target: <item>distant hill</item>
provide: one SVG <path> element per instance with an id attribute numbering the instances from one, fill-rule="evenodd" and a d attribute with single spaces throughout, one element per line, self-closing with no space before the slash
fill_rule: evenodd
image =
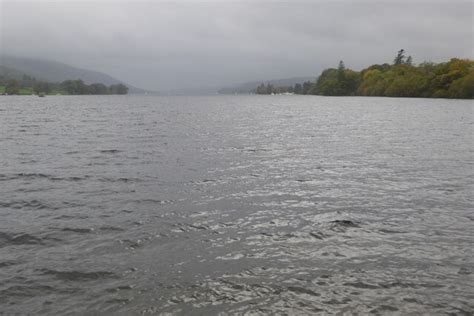
<path id="1" fill-rule="evenodd" d="M 129 93 L 145 93 L 146 91 L 142 89 L 134 87 L 108 75 L 100 72 L 78 68 L 59 62 L 40 59 L 6 56 L 0 56 L 0 72 L 6 72 L 15 77 L 19 74 L 23 75 L 24 74 L 34 77 L 37 79 L 53 82 L 61 82 L 67 80 L 73 80 L 82 79 L 86 84 L 99 83 L 109 85 L 122 83 L 129 87 Z"/>
<path id="2" fill-rule="evenodd" d="M 315 82 L 316 77 L 296 77 L 292 78 L 261 81 L 256 81 L 243 83 L 232 87 L 227 87 L 223 88 L 218 91 L 221 94 L 236 94 L 234 93 L 242 94 L 246 94 L 253 93 L 256 88 L 262 83 L 266 84 L 270 84 L 276 86 L 293 86 L 298 83 L 302 84 L 307 81 Z"/>
<path id="3" fill-rule="evenodd" d="M 23 78 L 24 73 L 20 71 L 19 70 L 4 66 L 0 64 L 0 79 L 14 79 L 21 80 L 22 76 Z"/>

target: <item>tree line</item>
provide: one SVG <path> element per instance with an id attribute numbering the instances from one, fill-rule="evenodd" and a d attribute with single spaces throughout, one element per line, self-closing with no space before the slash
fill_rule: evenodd
<path id="1" fill-rule="evenodd" d="M 74 95 L 99 95 L 116 94 L 123 95 L 128 93 L 128 87 L 123 84 L 114 84 L 109 86 L 99 83 L 94 83 L 89 85 L 85 84 L 82 80 L 66 80 L 60 84 L 60 88 L 65 91 L 69 94 Z"/>
<path id="2" fill-rule="evenodd" d="M 114 84 L 109 86 L 99 83 L 86 84 L 81 80 L 67 80 L 60 83 L 54 83 L 36 79 L 26 75 L 24 75 L 20 80 L 16 79 L 0 78 L 0 86 L 5 86 L 5 94 L 12 95 L 16 95 L 20 94 L 22 90 L 30 91 L 35 94 L 48 94 L 52 93 L 72 95 L 108 95 L 115 94 L 124 95 L 128 93 L 128 87 L 123 84 Z"/>
<path id="3" fill-rule="evenodd" d="M 324 70 L 318 78 L 315 83 L 306 82 L 302 85 L 297 83 L 294 87 L 277 87 L 261 85 L 254 92 L 258 94 L 282 93 L 277 91 L 291 92 L 297 94 L 306 94 L 332 96 L 372 96 L 405 97 L 446 98 L 453 98 L 470 99 L 474 98 L 474 60 L 453 58 L 449 62 L 440 63 L 424 62 L 418 65 L 414 65 L 411 56 L 407 56 L 402 48 L 397 54 L 392 63 L 374 64 L 360 71 L 356 71 L 346 68 L 344 62 L 340 61 L 338 67 Z"/>

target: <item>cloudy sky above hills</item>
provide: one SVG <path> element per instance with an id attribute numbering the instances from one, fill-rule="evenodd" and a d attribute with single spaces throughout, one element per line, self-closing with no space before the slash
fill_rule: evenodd
<path id="1" fill-rule="evenodd" d="M 452 0 L 386 1 L 382 0 L 284 1 L 259 0 L 253 1 L 117 1 L 109 0 L 87 1 L 43 1 L 1 0 L 0 51 L 5 54 L 45 58 L 104 72 L 137 86 L 153 90 L 164 90 L 183 88 L 219 87 L 239 82 L 310 75 L 316 76 L 323 68 L 334 66 L 342 59 L 348 67 L 359 69 L 373 63 L 391 62 L 397 50 L 403 48 L 412 55 L 415 63 L 426 60 L 441 61 L 454 57 L 474 58 L 473 1 Z"/>

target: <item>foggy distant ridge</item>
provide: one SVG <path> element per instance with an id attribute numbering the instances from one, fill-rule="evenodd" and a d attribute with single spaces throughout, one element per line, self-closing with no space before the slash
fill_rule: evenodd
<path id="1" fill-rule="evenodd" d="M 261 83 L 274 85 L 275 86 L 293 86 L 296 84 L 302 84 L 307 81 L 316 82 L 316 76 L 309 76 L 305 77 L 297 77 L 281 79 L 266 80 L 246 82 L 232 86 L 225 87 L 217 91 L 222 94 L 231 94 L 238 93 L 240 94 L 253 93 L 257 86 L 261 84 Z"/>
<path id="2" fill-rule="evenodd" d="M 43 80 L 51 82 L 61 82 L 67 80 L 73 80 L 82 79 L 86 84 L 99 83 L 107 85 L 119 84 L 121 83 L 126 85 L 129 89 L 130 93 L 145 93 L 145 90 L 132 86 L 124 82 L 109 75 L 96 71 L 88 70 L 49 60 L 36 58 L 29 58 L 10 56 L 2 56 L 0 59 L 0 65 L 5 69 L 30 76 L 34 77 L 39 80 Z"/>

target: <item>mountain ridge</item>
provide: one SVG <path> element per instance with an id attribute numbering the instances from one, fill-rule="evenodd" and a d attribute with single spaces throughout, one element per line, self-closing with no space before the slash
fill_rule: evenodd
<path id="1" fill-rule="evenodd" d="M 75 67 L 64 63 L 41 58 L 19 57 L 7 55 L 2 55 L 0 58 L 0 65 L 5 69 L 16 74 L 20 72 L 26 75 L 34 77 L 39 80 L 43 80 L 53 82 L 61 82 L 67 80 L 75 80 L 82 79 L 86 84 L 101 83 L 106 85 L 121 84 L 125 84 L 129 89 L 129 93 L 145 93 L 148 91 L 133 86 L 102 72 Z"/>

